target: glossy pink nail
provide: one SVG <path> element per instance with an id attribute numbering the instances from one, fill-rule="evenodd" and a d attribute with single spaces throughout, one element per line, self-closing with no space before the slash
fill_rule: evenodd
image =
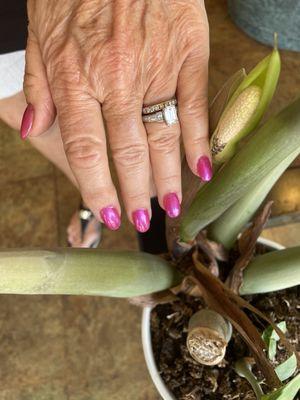
<path id="1" fill-rule="evenodd" d="M 119 214 L 117 210 L 113 206 L 109 206 L 102 209 L 101 208 L 100 214 L 103 221 L 107 227 L 111 230 L 116 230 L 120 228 L 121 222 Z"/>
<path id="2" fill-rule="evenodd" d="M 180 212 L 181 209 L 180 204 L 178 197 L 176 193 L 170 193 L 166 195 L 165 194 L 163 201 L 163 203 L 165 210 L 167 214 L 170 218 L 175 218 L 179 216 Z"/>
<path id="3" fill-rule="evenodd" d="M 147 231 L 149 229 L 150 225 L 150 221 L 149 214 L 147 209 L 138 209 L 132 213 L 132 216 L 135 227 L 137 231 L 143 233 Z"/>
<path id="4" fill-rule="evenodd" d="M 200 178 L 204 181 L 210 181 L 212 177 L 212 166 L 210 160 L 207 156 L 201 156 L 203 157 L 199 158 L 197 165 L 197 171 Z"/>
<path id="5" fill-rule="evenodd" d="M 30 132 L 31 129 L 33 124 L 34 114 L 34 109 L 32 105 L 30 104 L 29 103 L 23 115 L 21 126 L 20 135 L 23 140 L 25 140 Z"/>

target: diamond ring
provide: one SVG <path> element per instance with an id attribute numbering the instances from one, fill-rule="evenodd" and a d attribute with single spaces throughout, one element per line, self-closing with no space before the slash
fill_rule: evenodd
<path id="1" fill-rule="evenodd" d="M 156 104 L 151 106 L 147 106 L 143 107 L 142 112 L 142 118 L 143 122 L 148 122 L 146 123 L 155 122 L 165 122 L 169 126 L 173 125 L 178 123 L 177 106 L 177 99 L 172 99 L 167 101 Z"/>

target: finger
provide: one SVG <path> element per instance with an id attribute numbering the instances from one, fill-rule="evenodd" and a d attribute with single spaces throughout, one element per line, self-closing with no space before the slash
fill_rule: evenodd
<path id="1" fill-rule="evenodd" d="M 177 93 L 178 101 L 179 115 L 183 138 L 187 160 L 192 171 L 204 181 L 209 181 L 212 177 L 211 156 L 209 146 L 207 91 L 208 73 L 208 53 L 201 49 L 188 57 L 184 63 L 179 74 Z"/>
<path id="2" fill-rule="evenodd" d="M 65 152 L 71 168 L 78 183 L 81 194 L 84 202 L 90 209 L 97 219 L 105 223 L 108 228 L 112 230 L 118 229 L 120 225 L 120 206 L 118 200 L 116 191 L 111 178 L 108 161 L 104 126 L 101 112 L 101 108 L 98 102 L 87 94 L 77 90 L 62 89 L 61 91 L 54 91 L 54 98 L 57 108 L 58 116 Z M 56 87 L 61 87 L 55 81 Z"/>
<path id="3" fill-rule="evenodd" d="M 160 123 L 152 122 L 150 123 L 145 123 L 146 130 L 147 130 L 151 164 L 159 202 L 160 206 L 164 209 L 169 217 L 174 218 L 178 217 L 180 213 L 181 193 L 181 176 L 180 143 L 180 128 L 179 124 L 168 126 L 164 122 Z"/>
<path id="4" fill-rule="evenodd" d="M 107 125 L 110 145 L 119 180 L 122 196 L 129 220 L 134 224 L 136 229 L 140 232 L 145 232 L 149 229 L 150 223 L 151 212 L 149 188 L 150 173 L 149 166 L 149 153 L 147 139 L 145 129 L 141 119 L 140 107 L 137 112 L 135 107 L 127 107 L 128 114 L 120 114 L 114 107 L 114 111 L 106 105 L 106 111 L 104 115 Z M 132 113 L 129 109 L 133 109 Z"/>
<path id="5" fill-rule="evenodd" d="M 24 113 L 21 125 L 21 138 L 25 139 L 28 135 L 33 136 L 37 136 L 47 131 L 54 122 L 56 113 L 48 83 L 45 67 L 43 62 L 38 43 L 33 33 L 29 28 L 26 52 L 26 58 L 24 82 L 24 91 L 26 99 L 28 105 Z"/>

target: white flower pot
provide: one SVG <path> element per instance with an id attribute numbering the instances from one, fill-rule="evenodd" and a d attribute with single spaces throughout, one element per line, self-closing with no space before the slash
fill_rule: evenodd
<path id="1" fill-rule="evenodd" d="M 155 362 L 152 346 L 151 333 L 150 321 L 151 307 L 147 307 L 143 309 L 142 320 L 142 342 L 145 359 L 149 373 L 156 388 L 163 400 L 177 400 L 171 392 L 167 387 L 160 375 Z M 270 240 L 262 238 L 260 238 L 259 243 L 263 244 L 275 250 L 279 250 L 284 249 L 284 246 Z"/>

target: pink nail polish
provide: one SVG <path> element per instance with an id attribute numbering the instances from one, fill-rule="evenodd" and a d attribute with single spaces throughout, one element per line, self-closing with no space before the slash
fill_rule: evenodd
<path id="1" fill-rule="evenodd" d="M 34 114 L 34 109 L 32 105 L 30 104 L 29 103 L 23 115 L 21 126 L 20 135 L 23 140 L 25 140 L 30 132 L 31 129 L 33 124 Z"/>
<path id="2" fill-rule="evenodd" d="M 177 193 L 170 193 L 166 195 L 165 195 L 163 200 L 163 204 L 167 214 L 170 218 L 175 218 L 179 216 L 181 209 L 179 200 L 177 195 L 175 194 Z"/>
<path id="3" fill-rule="evenodd" d="M 207 156 L 203 156 L 199 158 L 197 165 L 197 171 L 200 178 L 204 181 L 210 181 L 212 177 L 212 168 L 211 163 L 208 157 Z"/>
<path id="4" fill-rule="evenodd" d="M 147 209 L 138 209 L 132 213 L 132 216 L 135 227 L 137 231 L 143 233 L 147 231 L 149 229 L 150 225 L 150 221 L 149 214 Z"/>
<path id="5" fill-rule="evenodd" d="M 116 230 L 120 228 L 121 222 L 119 214 L 115 207 L 111 206 L 109 206 L 102 209 L 101 208 L 100 215 L 101 217 L 106 226 L 111 230 Z"/>

